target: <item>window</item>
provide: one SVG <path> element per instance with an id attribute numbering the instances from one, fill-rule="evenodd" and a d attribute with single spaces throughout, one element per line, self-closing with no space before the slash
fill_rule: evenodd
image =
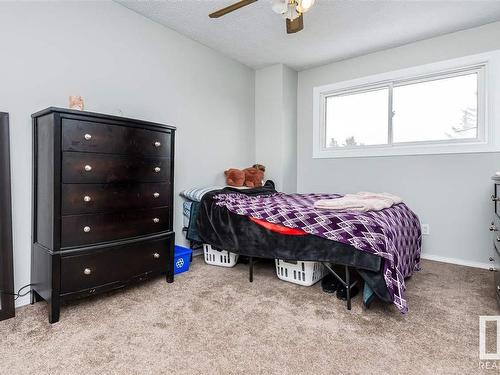
<path id="1" fill-rule="evenodd" d="M 326 109 L 325 113 L 326 121 L 326 142 L 325 147 L 351 147 L 356 146 L 388 144 L 388 117 L 389 91 L 388 87 L 369 91 L 335 95 L 326 97 Z"/>
<path id="2" fill-rule="evenodd" d="M 486 119 L 486 89 L 485 80 L 487 61 L 471 65 L 448 64 L 454 68 L 444 69 L 440 68 L 446 63 L 437 64 L 434 70 L 432 66 L 416 68 L 315 88 L 314 93 L 315 128 L 314 133 L 314 157 L 384 156 L 389 155 L 472 152 L 493 151 L 491 147 L 481 148 L 486 145 L 493 146 L 493 141 L 487 139 L 488 131 Z"/>
<path id="3" fill-rule="evenodd" d="M 392 122 L 393 142 L 413 142 L 440 141 L 462 139 L 477 140 L 479 136 L 477 122 L 478 96 L 478 72 L 420 82 L 397 85 L 393 89 L 393 117 Z"/>

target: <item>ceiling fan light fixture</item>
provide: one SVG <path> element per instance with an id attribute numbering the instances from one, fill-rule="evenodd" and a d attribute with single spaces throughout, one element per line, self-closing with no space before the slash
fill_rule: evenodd
<path id="1" fill-rule="evenodd" d="M 301 13 L 297 10 L 297 8 L 294 3 L 288 3 L 286 12 L 283 15 L 283 17 L 292 21 L 299 17 Z"/>
<path id="2" fill-rule="evenodd" d="M 272 10 L 286 19 L 286 30 L 287 34 L 292 34 L 300 31 L 304 29 L 303 13 L 309 10 L 316 0 L 271 0 Z M 240 0 L 232 4 L 209 14 L 209 18 L 219 18 L 258 1 L 256 0 Z"/>
<path id="3" fill-rule="evenodd" d="M 297 0 L 297 11 L 300 13 L 304 13 L 308 11 L 314 5 L 315 1 L 316 0 Z"/>
<path id="4" fill-rule="evenodd" d="M 287 12 L 288 6 L 287 1 L 285 0 L 272 0 L 272 9 L 275 13 L 279 14 L 283 14 Z"/>

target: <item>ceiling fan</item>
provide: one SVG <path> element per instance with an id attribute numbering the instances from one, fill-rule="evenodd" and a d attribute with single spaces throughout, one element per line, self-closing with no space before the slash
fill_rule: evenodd
<path id="1" fill-rule="evenodd" d="M 314 4 L 315 0 L 272 0 L 272 10 L 281 15 L 286 19 L 286 30 L 288 34 L 295 33 L 303 29 L 303 13 L 307 12 Z M 235 3 L 210 14 L 209 15 L 210 18 L 218 18 L 236 10 L 256 2 L 258 0 L 242 0 Z"/>

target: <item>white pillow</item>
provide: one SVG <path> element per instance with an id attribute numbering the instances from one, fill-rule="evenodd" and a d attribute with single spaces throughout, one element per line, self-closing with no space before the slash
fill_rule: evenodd
<path id="1" fill-rule="evenodd" d="M 215 190 L 219 190 L 224 188 L 224 186 L 205 186 L 207 187 L 203 187 L 193 188 L 187 189 L 181 192 L 180 195 L 185 198 L 193 201 L 200 202 L 203 196 L 207 193 Z"/>

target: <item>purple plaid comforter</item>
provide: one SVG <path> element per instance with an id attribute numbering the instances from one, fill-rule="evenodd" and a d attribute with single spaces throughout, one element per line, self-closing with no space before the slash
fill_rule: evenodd
<path id="1" fill-rule="evenodd" d="M 405 278 L 410 276 L 419 267 L 421 244 L 421 234 L 419 218 L 404 203 L 398 204 L 380 211 L 358 212 L 349 211 L 343 212 L 314 208 L 314 202 L 320 199 L 341 198 L 339 194 L 290 194 L 278 193 L 270 195 L 250 196 L 239 193 L 230 194 L 219 194 L 215 196 L 216 204 L 236 214 L 252 217 L 288 227 L 301 229 L 308 233 L 353 246 L 356 249 L 374 254 L 385 259 L 383 271 L 386 285 L 393 302 L 402 313 L 406 313 L 408 309 L 405 297 Z"/>

